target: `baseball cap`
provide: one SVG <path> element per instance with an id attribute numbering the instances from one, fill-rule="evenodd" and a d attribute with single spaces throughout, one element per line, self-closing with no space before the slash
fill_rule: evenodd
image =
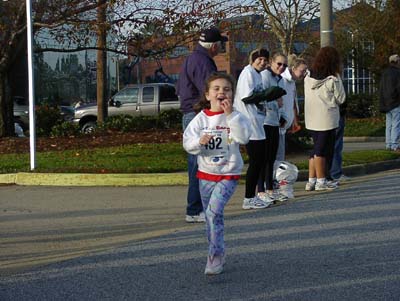
<path id="1" fill-rule="evenodd" d="M 224 42 L 228 41 L 228 38 L 226 36 L 222 36 L 219 30 L 215 27 L 210 27 L 212 28 L 205 29 L 201 32 L 200 39 L 201 42 L 208 42 L 213 43 L 219 41 Z"/>
<path id="2" fill-rule="evenodd" d="M 395 55 L 391 55 L 389 58 L 389 63 L 398 63 L 400 60 L 400 56 L 397 54 L 393 54 Z"/>

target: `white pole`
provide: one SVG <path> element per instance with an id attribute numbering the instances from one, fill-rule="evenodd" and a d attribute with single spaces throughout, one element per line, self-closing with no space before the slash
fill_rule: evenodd
<path id="1" fill-rule="evenodd" d="M 30 167 L 31 171 L 35 169 L 36 153 L 36 143 L 35 120 L 35 114 L 34 83 L 33 60 L 33 41 L 32 18 L 31 0 L 26 0 L 27 29 L 27 37 L 28 59 L 28 72 L 29 94 L 29 122 L 30 144 Z"/>

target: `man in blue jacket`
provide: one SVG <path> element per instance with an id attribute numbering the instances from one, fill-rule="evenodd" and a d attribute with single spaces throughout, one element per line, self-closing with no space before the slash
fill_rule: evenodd
<path id="1" fill-rule="evenodd" d="M 385 136 L 386 144 L 386 149 L 392 150 L 400 153 L 400 81 L 400 56 L 396 54 L 389 57 L 390 66 L 385 69 L 381 77 L 379 93 L 380 97 L 380 110 L 382 113 L 386 113 L 386 132 Z"/>
<path id="2" fill-rule="evenodd" d="M 217 67 L 213 59 L 220 51 L 223 46 L 223 43 L 229 39 L 221 34 L 217 28 L 213 27 L 202 31 L 197 45 L 193 52 L 187 57 L 182 66 L 180 72 L 179 79 L 177 83 L 177 94 L 179 97 L 181 105 L 181 110 L 183 114 L 182 125 L 184 130 L 196 114 L 193 107 L 200 99 L 204 92 L 205 86 L 205 82 L 209 75 L 217 71 Z M 185 221 L 190 223 L 197 222 L 205 222 L 205 218 L 202 205 L 199 189 L 199 183 L 196 176 L 197 170 L 197 156 L 193 155 L 188 155 L 188 168 L 189 182 L 187 200 L 186 217 Z"/>

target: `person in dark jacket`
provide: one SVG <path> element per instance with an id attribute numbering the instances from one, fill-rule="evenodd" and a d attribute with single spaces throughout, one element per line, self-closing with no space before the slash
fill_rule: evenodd
<path id="1" fill-rule="evenodd" d="M 389 61 L 389 66 L 383 71 L 379 86 L 380 106 L 380 110 L 382 113 L 386 113 L 386 132 L 385 137 L 386 149 L 392 150 L 400 153 L 400 81 L 400 56 L 396 54 L 390 56 Z"/>
<path id="2" fill-rule="evenodd" d="M 180 100 L 181 110 L 183 114 L 182 123 L 183 130 L 185 130 L 189 123 L 196 115 L 194 105 L 198 103 L 205 90 L 205 82 L 209 75 L 217 71 L 217 67 L 213 59 L 220 51 L 223 45 L 229 38 L 221 35 L 220 31 L 216 28 L 212 27 L 201 32 L 199 42 L 195 49 L 185 60 L 181 68 L 177 85 L 177 94 Z M 189 182 L 187 200 L 186 216 L 185 220 L 190 223 L 197 222 L 205 222 L 205 218 L 202 205 L 199 189 L 199 182 L 196 176 L 197 170 L 197 156 L 188 154 L 188 168 Z"/>

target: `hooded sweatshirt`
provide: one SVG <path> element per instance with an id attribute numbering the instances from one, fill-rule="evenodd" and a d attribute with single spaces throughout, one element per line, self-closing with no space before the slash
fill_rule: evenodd
<path id="1" fill-rule="evenodd" d="M 339 124 L 340 115 L 339 110 L 339 105 L 345 102 L 345 90 L 340 76 L 329 76 L 323 79 L 318 80 L 311 77 L 308 73 L 304 80 L 305 104 L 305 125 L 307 129 L 317 131 L 325 131 L 337 128 Z"/>

